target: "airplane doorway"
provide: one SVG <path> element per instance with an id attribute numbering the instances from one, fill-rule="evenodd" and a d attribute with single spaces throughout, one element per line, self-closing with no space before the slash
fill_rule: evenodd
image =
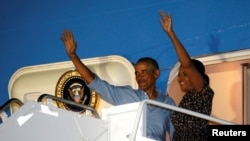
<path id="1" fill-rule="evenodd" d="M 203 62 L 206 68 L 206 72 L 210 78 L 210 84 L 213 89 L 215 93 L 213 101 L 212 113 L 211 115 L 218 118 L 239 124 L 249 124 L 250 114 L 249 110 L 250 105 L 248 104 L 250 100 L 250 92 L 249 88 L 250 76 L 250 71 L 249 67 L 243 67 L 243 64 L 250 64 L 250 49 L 242 50 L 223 53 L 209 56 L 193 57 Z M 176 77 L 177 72 L 170 72 L 170 74 L 175 76 L 169 76 L 168 87 L 168 92 L 170 96 L 174 99 L 177 105 L 178 105 L 183 95 L 179 88 Z M 176 69 L 171 69 L 176 71 Z M 242 71 L 245 70 L 245 72 Z"/>

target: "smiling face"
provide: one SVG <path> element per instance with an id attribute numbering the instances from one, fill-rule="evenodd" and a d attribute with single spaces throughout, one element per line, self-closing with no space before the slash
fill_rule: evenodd
<path id="1" fill-rule="evenodd" d="M 187 92 L 189 90 L 193 88 L 193 87 L 189 79 L 189 78 L 182 67 L 179 68 L 178 78 L 178 82 L 180 87 L 183 92 Z"/>
<path id="2" fill-rule="evenodd" d="M 153 65 L 147 62 L 140 62 L 135 65 L 135 72 L 136 80 L 140 89 L 146 92 L 149 90 L 151 90 L 155 88 L 155 84 L 156 80 L 159 76 L 159 70 L 157 70 L 157 69 L 153 67 Z"/>

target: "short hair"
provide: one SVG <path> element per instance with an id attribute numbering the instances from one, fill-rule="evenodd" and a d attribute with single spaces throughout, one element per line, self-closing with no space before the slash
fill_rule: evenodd
<path id="1" fill-rule="evenodd" d="M 145 62 L 151 64 L 154 68 L 158 70 L 159 68 L 158 62 L 154 59 L 150 57 L 143 57 L 139 59 L 136 63 L 137 64 L 143 62 Z"/>

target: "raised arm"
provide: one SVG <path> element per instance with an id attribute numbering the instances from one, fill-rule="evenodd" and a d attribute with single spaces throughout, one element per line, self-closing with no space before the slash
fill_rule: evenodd
<path id="1" fill-rule="evenodd" d="M 64 30 L 62 35 L 61 38 L 61 39 L 65 46 L 66 52 L 69 57 L 73 63 L 77 70 L 80 74 L 83 79 L 84 79 L 87 84 L 91 83 L 94 79 L 94 75 L 95 76 L 91 70 L 81 61 L 76 53 L 77 45 L 77 44 L 74 39 L 73 34 L 72 32 L 68 30 Z"/>
<path id="2" fill-rule="evenodd" d="M 191 58 L 186 50 L 182 44 L 179 40 L 172 28 L 172 19 L 170 15 L 171 14 L 166 14 L 162 11 L 160 11 L 160 15 L 161 17 L 160 22 L 163 29 L 166 32 L 170 39 L 174 47 L 181 65 L 185 71 L 193 85 L 196 90 L 199 91 L 202 89 L 204 82 L 202 75 L 201 75 L 192 62 Z"/>

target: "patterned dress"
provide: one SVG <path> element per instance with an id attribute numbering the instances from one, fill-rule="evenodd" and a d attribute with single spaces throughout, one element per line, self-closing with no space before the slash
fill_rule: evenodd
<path id="1" fill-rule="evenodd" d="M 208 140 L 208 134 L 207 130 L 208 126 L 208 122 L 207 120 L 196 117 L 186 114 L 175 111 L 174 110 L 172 117 L 172 121 L 175 129 L 173 137 L 173 141 L 204 141 Z M 211 114 L 212 106 L 212 102 L 214 94 L 213 90 L 208 86 L 204 86 L 201 92 L 200 93 L 193 89 L 187 92 L 183 97 L 179 105 L 179 107 L 183 108 L 197 112 L 209 115 Z"/>

